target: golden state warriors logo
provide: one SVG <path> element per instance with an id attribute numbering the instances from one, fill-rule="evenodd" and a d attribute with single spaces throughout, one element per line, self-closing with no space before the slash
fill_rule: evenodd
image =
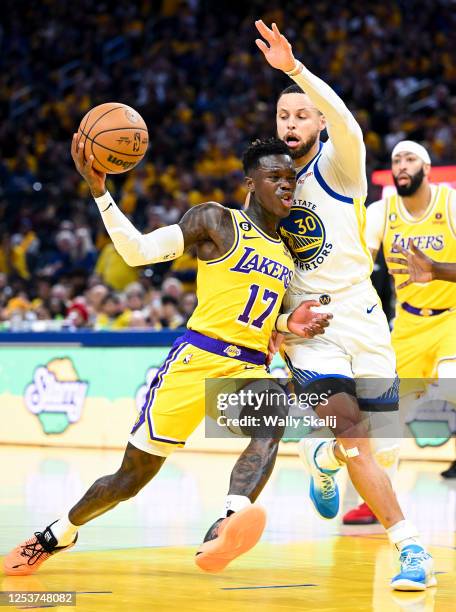
<path id="1" fill-rule="evenodd" d="M 309 263 L 318 257 L 325 246 L 326 233 L 323 223 L 316 213 L 306 208 L 293 206 L 289 216 L 281 222 L 280 233 L 283 239 L 294 256 L 299 261 L 305 263 Z"/>

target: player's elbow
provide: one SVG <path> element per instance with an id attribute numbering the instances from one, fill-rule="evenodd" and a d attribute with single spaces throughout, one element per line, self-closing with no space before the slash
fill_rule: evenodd
<path id="1" fill-rule="evenodd" d="M 342 116 L 341 126 L 343 127 L 346 137 L 350 139 L 352 145 L 355 149 L 359 151 L 361 155 L 365 157 L 366 153 L 366 149 L 364 141 L 363 134 L 361 127 L 352 114 L 347 108 L 346 111 Z"/>
<path id="2" fill-rule="evenodd" d="M 131 267 L 135 267 L 139 266 L 144 265 L 144 261 L 140 253 L 128 250 L 116 248 L 117 252 L 121 256 L 125 263 Z"/>
<path id="3" fill-rule="evenodd" d="M 129 266 L 134 267 L 144 265 L 150 262 L 146 255 L 146 246 L 144 236 L 138 233 L 133 235 L 126 235 L 122 232 L 116 232 L 116 235 L 111 234 L 116 251 Z"/>

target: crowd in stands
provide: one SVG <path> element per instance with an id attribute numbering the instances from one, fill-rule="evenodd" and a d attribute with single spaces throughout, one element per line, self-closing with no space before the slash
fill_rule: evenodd
<path id="1" fill-rule="evenodd" d="M 122 209 L 143 233 L 177 221 L 189 207 L 211 199 L 231 207 L 240 207 L 245 199 L 239 155 L 249 140 L 273 134 L 275 98 L 289 80 L 268 66 L 255 45 L 255 18 L 277 23 L 293 44 L 295 55 L 340 94 L 363 128 L 367 150 L 367 172 L 388 165 L 389 153 L 396 142 L 407 137 L 424 143 L 436 164 L 453 163 L 456 157 L 456 66 L 454 59 L 456 20 L 452 0 L 367 0 L 359 4 L 346 0 L 320 0 L 316 3 L 281 0 L 242 2 L 223 0 L 158 0 L 79 2 L 4 0 L 0 33 L 0 325 L 13 330 L 28 322 L 38 329 L 51 320 L 56 325 L 102 329 L 143 328 L 175 328 L 185 323 L 195 306 L 196 257 L 193 252 L 174 262 L 141 269 L 129 268 L 115 252 L 85 185 L 74 168 L 70 154 L 70 138 L 89 107 L 108 101 L 121 101 L 139 110 L 149 127 L 150 147 L 146 160 L 134 171 L 108 179 L 108 187 Z M 369 201 L 379 194 L 370 185 Z"/>

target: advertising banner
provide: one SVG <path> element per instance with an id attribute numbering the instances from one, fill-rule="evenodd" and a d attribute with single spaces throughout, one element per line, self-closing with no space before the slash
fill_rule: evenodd
<path id="1" fill-rule="evenodd" d="M 124 449 L 131 429 L 143 404 L 149 386 L 168 353 L 169 347 L 92 347 L 70 346 L 0 346 L 0 408 L 1 414 L 0 443 Z M 415 425 L 416 439 L 403 440 L 403 457 L 452 459 L 453 449 L 448 436 L 423 436 L 419 423 Z M 194 450 L 237 452 L 245 447 L 248 440 L 234 436 L 222 441 L 215 436 L 208 436 L 203 422 L 188 441 L 187 448 Z M 296 454 L 295 435 L 285 432 L 281 453 Z M 276 356 L 272 370 L 276 377 L 286 376 L 280 356 Z"/>

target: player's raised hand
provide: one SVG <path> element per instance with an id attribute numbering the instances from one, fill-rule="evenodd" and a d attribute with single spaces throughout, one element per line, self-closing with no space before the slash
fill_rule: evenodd
<path id="1" fill-rule="evenodd" d="M 266 40 L 267 44 L 261 39 L 256 39 L 256 44 L 263 53 L 266 59 L 271 66 L 282 71 L 288 72 L 294 69 L 296 65 L 296 61 L 293 55 L 292 48 L 285 36 L 281 34 L 276 24 L 274 22 L 271 29 L 261 20 L 257 20 L 255 23 L 257 29 L 262 37 Z"/>
<path id="2" fill-rule="evenodd" d="M 94 158 L 92 154 L 86 162 L 84 155 L 84 144 L 81 142 L 78 143 L 78 135 L 74 133 L 71 148 L 71 154 L 77 170 L 86 181 L 94 197 L 99 197 L 106 193 L 106 188 L 105 184 L 106 178 L 106 174 L 98 171 L 93 168 L 93 162 Z"/>
<path id="3" fill-rule="evenodd" d="M 318 313 L 311 310 L 311 308 L 321 306 L 320 302 L 313 300 L 306 300 L 301 303 L 290 315 L 287 321 L 287 326 L 290 331 L 296 335 L 308 339 L 320 334 L 324 334 L 325 330 L 333 316 L 331 313 Z"/>
<path id="4" fill-rule="evenodd" d="M 397 286 L 398 290 L 403 288 L 413 283 L 425 283 L 433 280 L 433 260 L 424 254 L 412 241 L 410 244 L 411 251 L 407 250 L 398 244 L 394 246 L 406 259 L 394 257 L 385 258 L 387 262 L 399 265 L 404 267 L 389 270 L 390 275 L 398 275 L 409 274 L 409 278 L 405 281 Z"/>

